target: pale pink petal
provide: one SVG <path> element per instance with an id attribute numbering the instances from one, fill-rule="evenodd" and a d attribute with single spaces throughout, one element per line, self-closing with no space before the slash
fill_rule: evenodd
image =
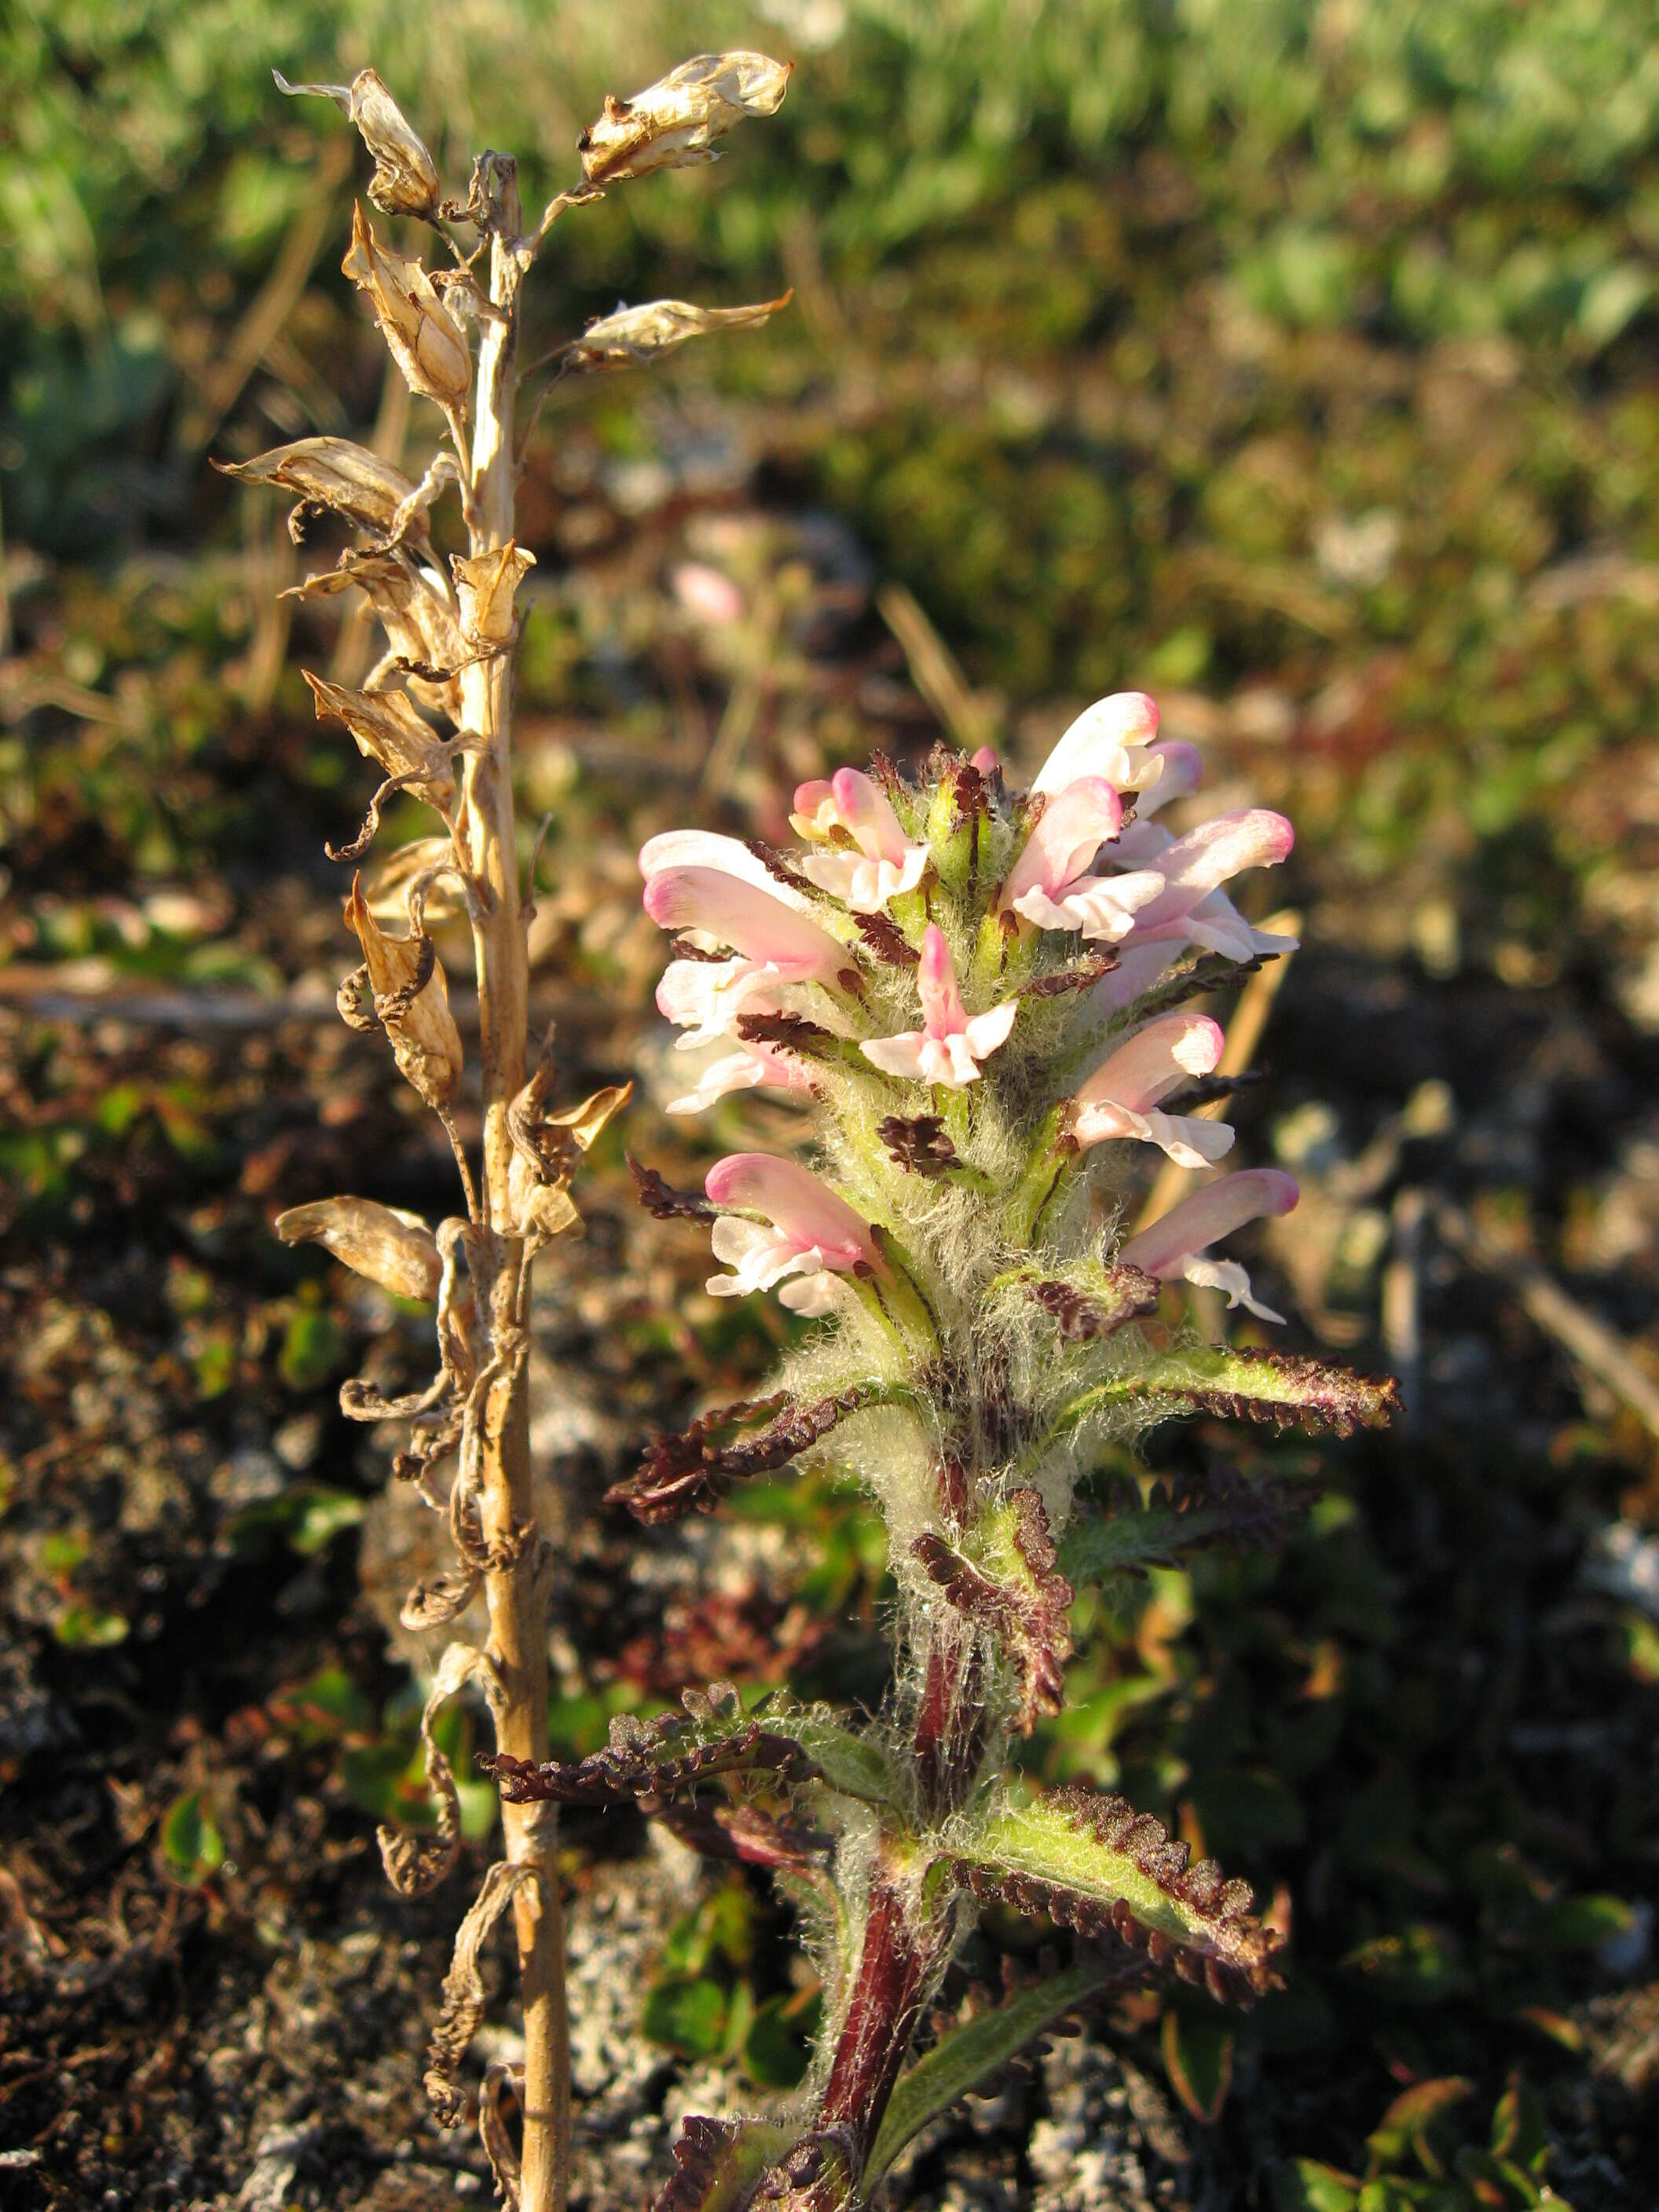
<path id="1" fill-rule="evenodd" d="M 1084 876 L 1076 879 L 1054 897 L 1041 889 L 1029 890 L 1012 902 L 1014 911 L 1039 927 L 1079 932 L 1092 941 L 1118 942 L 1136 927 L 1138 911 L 1160 897 L 1164 879 L 1154 871 L 1145 871 L 1108 877 Z"/>
<path id="2" fill-rule="evenodd" d="M 664 1111 L 673 1115 L 702 1112 L 721 1097 L 738 1090 L 759 1087 L 808 1091 L 811 1087 L 809 1077 L 794 1060 L 763 1047 L 745 1045 L 741 1050 L 714 1061 L 703 1070 L 694 1089 L 666 1103 Z"/>
<path id="3" fill-rule="evenodd" d="M 777 1293 L 782 1305 L 808 1319 L 823 1317 L 836 1309 L 842 1295 L 833 1274 L 822 1269 L 799 1276 L 784 1285 Z"/>
<path id="4" fill-rule="evenodd" d="M 1079 1108 L 1109 1100 L 1142 1114 L 1157 1104 L 1188 1078 L 1213 1072 L 1223 1050 L 1224 1035 L 1218 1025 L 1206 1016 L 1179 1011 L 1151 1022 L 1120 1044 L 1080 1086 L 1075 1097 Z"/>
<path id="5" fill-rule="evenodd" d="M 920 882 L 929 857 L 926 845 L 908 846 L 902 861 L 898 864 L 843 849 L 824 851 L 803 856 L 799 863 L 802 873 L 814 884 L 840 900 L 856 913 L 874 913 L 883 910 L 892 899 L 915 889 Z"/>
<path id="6" fill-rule="evenodd" d="M 695 929 L 726 945 L 747 959 L 773 962 L 791 977 L 832 982 L 848 963 L 842 948 L 806 916 L 771 892 L 719 868 L 696 866 L 666 869 L 650 878 L 644 895 L 646 911 L 664 929 Z"/>
<path id="7" fill-rule="evenodd" d="M 924 934 L 917 969 L 917 987 L 927 1034 L 936 1038 L 963 1031 L 968 1021 L 949 946 L 941 929 L 930 923 Z"/>
<path id="8" fill-rule="evenodd" d="M 969 1018 L 963 1034 L 969 1050 L 977 1061 L 984 1061 L 1007 1040 L 1018 1012 L 1018 999 L 1012 999 L 1002 1002 L 983 1014 Z"/>
<path id="9" fill-rule="evenodd" d="M 1236 1135 L 1231 1126 L 1192 1116 L 1170 1115 L 1156 1111 L 1141 1113 L 1115 1100 L 1103 1100 L 1080 1106 L 1073 1120 L 1072 1135 L 1083 1150 L 1108 1140 L 1129 1140 L 1155 1144 L 1182 1168 L 1199 1169 L 1213 1164 L 1231 1149 Z"/>
<path id="10" fill-rule="evenodd" d="M 1241 870 L 1281 862 L 1292 848 L 1294 832 L 1286 818 L 1267 809 L 1251 809 L 1217 817 L 1171 842 L 1158 854 L 1157 866 L 1167 881 L 1164 894 L 1140 918 L 1148 930 L 1191 913 L 1202 899 Z"/>
<path id="11" fill-rule="evenodd" d="M 868 1225 L 860 1215 L 817 1177 L 795 1162 L 757 1152 L 726 1156 L 710 1169 L 704 1182 L 708 1197 L 716 1205 L 763 1215 L 799 1249 L 817 1248 L 824 1265 L 848 1267 L 876 1258 Z"/>
<path id="12" fill-rule="evenodd" d="M 1097 701 L 1073 722 L 1053 749 L 1031 786 L 1034 793 L 1054 794 L 1080 778 L 1102 775 L 1110 781 L 1126 748 L 1146 744 L 1156 736 L 1159 718 L 1157 704 L 1144 693 L 1123 692 Z"/>
<path id="13" fill-rule="evenodd" d="M 904 1079 L 921 1079 L 923 1073 L 922 1049 L 930 1042 L 926 1032 L 918 1030 L 864 1042 L 860 1046 L 860 1054 L 884 1073 Z"/>
<path id="14" fill-rule="evenodd" d="M 840 822 L 869 857 L 884 859 L 896 865 L 901 864 L 907 848 L 904 836 L 887 793 L 867 774 L 843 767 L 831 779 L 831 792 Z"/>
<path id="15" fill-rule="evenodd" d="M 1194 1115 L 1168 1115 L 1153 1109 L 1146 1115 L 1146 1139 L 1160 1147 L 1177 1165 L 1194 1170 L 1216 1164 L 1231 1151 L 1237 1133 L 1230 1124 Z"/>
<path id="16" fill-rule="evenodd" d="M 1052 896 L 1085 872 L 1102 845 L 1117 835 L 1122 818 L 1122 804 L 1117 791 L 1103 778 L 1087 777 L 1070 782 L 1048 801 L 1002 888 L 1000 904 L 1018 910 L 1022 894 L 1037 890 Z"/>
<path id="17" fill-rule="evenodd" d="M 969 757 L 969 764 L 983 775 L 988 777 L 996 773 L 1001 764 L 996 749 L 988 744 L 977 748 Z"/>
<path id="18" fill-rule="evenodd" d="M 1279 1170 L 1258 1169 L 1225 1176 L 1196 1191 L 1121 1248 L 1117 1258 L 1164 1280 L 1182 1272 L 1182 1262 L 1251 1220 L 1287 1213 L 1298 1203 L 1299 1189 L 1294 1177 Z"/>
<path id="19" fill-rule="evenodd" d="M 641 848 L 638 865 L 647 882 L 672 868 L 708 867 L 738 878 L 799 910 L 810 912 L 811 903 L 799 890 L 774 874 L 761 858 L 738 839 L 716 833 L 685 829 L 656 835 Z"/>
<path id="20" fill-rule="evenodd" d="M 678 1050 L 702 1049 L 732 1033 L 739 1012 L 776 1012 L 781 1003 L 774 987 L 789 979 L 773 963 L 736 959 L 724 962 L 681 959 L 670 962 L 658 987 L 655 1003 L 667 1019 L 693 1032 L 676 1042 Z"/>
<path id="21" fill-rule="evenodd" d="M 1185 1261 L 1180 1271 L 1185 1279 L 1197 1285 L 1226 1292 L 1230 1310 L 1242 1304 L 1261 1320 L 1283 1326 L 1285 1316 L 1255 1298 L 1248 1273 L 1240 1263 L 1193 1257 Z"/>

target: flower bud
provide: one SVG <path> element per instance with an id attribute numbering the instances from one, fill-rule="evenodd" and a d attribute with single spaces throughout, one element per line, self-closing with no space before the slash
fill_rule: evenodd
<path id="1" fill-rule="evenodd" d="M 354 205 L 352 242 L 342 265 L 343 272 L 370 297 L 379 325 L 411 391 L 452 408 L 462 405 L 471 387 L 471 361 L 464 334 L 446 310 L 421 262 L 380 245 L 362 216 L 360 205 Z"/>
<path id="2" fill-rule="evenodd" d="M 292 1207 L 277 1217 L 274 1227 L 283 1243 L 319 1243 L 359 1275 L 398 1295 L 429 1303 L 437 1297 L 442 1267 L 434 1234 L 418 1215 L 358 1197 L 340 1197 Z"/>
<path id="3" fill-rule="evenodd" d="M 767 302 L 723 309 L 707 309 L 678 301 L 659 301 L 634 308 L 625 308 L 592 322 L 566 351 L 570 366 L 579 369 L 628 366 L 648 362 L 694 337 L 722 328 L 760 325 L 788 303 L 793 292 L 790 291 Z"/>
<path id="4" fill-rule="evenodd" d="M 441 191 L 440 179 L 430 152 L 401 112 L 375 70 L 365 68 L 349 86 L 322 84 L 290 85 L 279 72 L 273 72 L 279 88 L 291 96 L 315 95 L 331 98 L 357 127 L 375 163 L 374 173 L 368 189 L 370 201 L 385 214 L 428 216 L 435 211 Z"/>
<path id="5" fill-rule="evenodd" d="M 792 67 L 751 51 L 694 57 L 630 100 L 607 96 L 602 117 L 585 131 L 577 143 L 584 181 L 600 186 L 664 168 L 691 166 L 717 158 L 709 143 L 746 116 L 770 116 L 782 102 Z"/>
<path id="6" fill-rule="evenodd" d="M 450 1008 L 446 977 L 431 939 L 422 935 L 394 937 L 381 930 L 368 909 L 358 877 L 355 877 L 344 917 L 359 939 L 372 990 L 374 1012 L 390 1038 L 398 1069 L 429 1106 L 447 1106 L 458 1088 L 463 1064 L 461 1041 Z"/>
<path id="7" fill-rule="evenodd" d="M 534 556 L 509 541 L 504 547 L 472 557 L 453 556 L 451 562 L 459 606 L 462 632 L 466 643 L 474 652 L 490 652 L 510 643 L 514 632 L 514 601 L 519 582 L 534 562 Z"/>

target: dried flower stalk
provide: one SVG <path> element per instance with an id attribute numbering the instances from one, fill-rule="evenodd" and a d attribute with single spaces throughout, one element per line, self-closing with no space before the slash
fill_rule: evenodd
<path id="1" fill-rule="evenodd" d="M 744 117 L 775 112 L 790 72 L 763 56 L 742 52 L 698 57 L 630 101 L 612 101 L 580 143 L 582 179 L 526 231 L 511 156 L 478 156 L 465 202 L 444 198 L 436 162 L 372 69 L 346 85 L 278 86 L 332 99 L 356 125 L 376 165 L 368 196 L 381 212 L 428 221 L 456 264 L 436 271 L 387 245 L 356 207 L 343 270 L 367 295 L 392 356 L 414 393 L 438 405 L 449 434 L 418 481 L 346 439 L 308 437 L 228 471 L 292 492 L 295 541 L 320 514 L 342 520 L 356 536 L 336 563 L 296 587 L 307 599 L 362 590 L 386 636 L 386 653 L 357 690 L 308 674 L 320 717 L 338 720 L 383 775 L 357 836 L 330 855 L 356 861 L 372 846 L 386 798 L 404 791 L 434 809 L 442 833 L 404 851 L 374 893 L 355 877 L 344 913 L 362 957 L 337 997 L 348 1024 L 387 1040 L 399 1071 L 441 1121 L 453 1146 L 466 1205 L 436 1226 L 363 1198 L 343 1197 L 291 1209 L 276 1224 L 288 1242 L 317 1242 L 370 1281 L 436 1303 L 439 1371 L 428 1387 L 392 1401 L 361 1379 L 341 1392 L 349 1418 L 411 1423 L 393 1470 L 448 1519 L 458 1569 L 410 1593 L 403 1620 L 422 1629 L 455 1620 L 482 1583 L 490 1625 L 485 1649 L 451 1644 L 436 1673 L 422 1729 L 437 1821 L 430 1836 L 380 1832 L 388 1877 L 407 1894 L 441 1879 L 459 1856 L 459 1798 L 432 1728 L 440 1705 L 470 1683 L 486 1698 L 503 1775 L 533 1767 L 547 1753 L 549 1547 L 536 1525 L 528 1443 L 527 1370 L 530 1268 L 537 1250 L 579 1218 L 568 1188 L 584 1152 L 629 1095 L 625 1085 L 556 1112 L 551 1058 L 529 1066 L 526 904 L 517 859 L 511 763 L 511 715 L 520 584 L 534 557 L 514 541 L 520 289 L 556 216 L 626 179 L 714 158 L 711 141 Z M 525 2212 L 563 2212 L 570 2176 L 568 2043 L 552 1806 L 503 1789 L 503 1850 L 464 1922 L 432 2045 L 427 2087 L 441 2120 L 455 2125 L 468 2110 L 456 2074 L 483 2010 L 477 1957 L 493 1925 L 510 1911 L 519 1957 L 526 2034 L 523 2069 L 490 2068 L 478 2122 L 501 2196 Z M 568 348 L 561 374 L 642 361 L 703 331 L 765 319 L 777 303 L 712 312 L 664 301 L 620 312 Z M 471 922 L 479 1014 L 478 1066 L 469 1072 L 427 914 L 463 911 Z M 431 557 L 429 511 L 450 488 L 458 491 L 469 547 L 445 572 Z M 471 1079 L 483 1114 L 481 1158 L 470 1159 L 455 1111 Z M 500 2084 L 510 2079 L 524 2118 L 516 2148 L 496 2108 Z M 464 257 L 449 224 L 471 227 L 477 246 Z"/>

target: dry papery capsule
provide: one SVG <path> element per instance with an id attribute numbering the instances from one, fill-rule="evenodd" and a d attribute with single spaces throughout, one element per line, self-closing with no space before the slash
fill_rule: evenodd
<path id="1" fill-rule="evenodd" d="M 427 1103 L 435 1108 L 446 1107 L 456 1094 L 464 1063 L 461 1041 L 449 1005 L 447 979 L 430 939 L 423 936 L 392 936 L 381 930 L 371 914 L 356 876 L 345 909 L 346 920 L 359 939 L 374 994 L 374 1012 L 387 1032 L 398 1068 Z"/>
<path id="2" fill-rule="evenodd" d="M 342 264 L 343 271 L 370 297 L 380 327 L 411 390 L 452 409 L 463 404 L 471 386 L 471 359 L 462 331 L 447 312 L 421 262 L 380 245 L 357 205 L 354 204 L 352 243 Z"/>
<path id="3" fill-rule="evenodd" d="M 279 72 L 272 71 L 279 88 L 291 96 L 322 96 L 333 100 L 356 125 L 376 165 L 368 191 L 371 202 L 385 214 L 428 216 L 436 210 L 441 184 L 431 154 L 402 112 L 374 70 L 365 67 L 349 85 L 289 83 Z"/>
<path id="4" fill-rule="evenodd" d="M 755 52 L 740 51 L 694 57 L 629 100 L 608 95 L 601 118 L 583 133 L 577 145 L 585 182 L 602 185 L 664 168 L 690 166 L 718 158 L 709 143 L 747 116 L 765 117 L 776 112 L 787 89 L 792 67 Z"/>
<path id="5" fill-rule="evenodd" d="M 646 362 L 699 335 L 725 328 L 759 325 L 788 304 L 793 290 L 769 301 L 726 308 L 706 308 L 670 299 L 620 310 L 590 324 L 568 349 L 569 366 L 580 369 L 629 366 Z"/>
<path id="6" fill-rule="evenodd" d="M 417 1214 L 359 1197 L 338 1197 L 291 1207 L 277 1217 L 274 1226 L 284 1243 L 319 1243 L 357 1274 L 398 1295 L 429 1303 L 437 1297 L 443 1267 L 433 1233 Z"/>

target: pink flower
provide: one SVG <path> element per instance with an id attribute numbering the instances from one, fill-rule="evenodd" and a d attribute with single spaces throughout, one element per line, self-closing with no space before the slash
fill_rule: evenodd
<path id="1" fill-rule="evenodd" d="M 1194 1170 L 1212 1164 L 1231 1148 L 1235 1133 L 1230 1126 L 1199 1117 L 1166 1115 L 1156 1110 L 1161 1100 L 1190 1077 L 1210 1073 L 1219 1061 L 1224 1040 L 1220 1027 L 1207 1017 L 1178 1012 L 1152 1021 L 1119 1045 L 1078 1090 L 1071 1133 L 1084 1149 L 1109 1139 L 1133 1139 L 1158 1144 L 1178 1165 Z"/>
<path id="2" fill-rule="evenodd" d="M 690 1032 L 677 1041 L 677 1048 L 688 1051 L 701 1050 L 731 1036 L 741 1012 L 776 1012 L 781 1004 L 777 988 L 791 979 L 777 963 L 738 958 L 723 961 L 684 958 L 670 962 L 658 986 L 655 1002 L 665 1018 Z"/>
<path id="3" fill-rule="evenodd" d="M 843 948 L 799 908 L 756 884 L 714 866 L 670 867 L 650 878 L 644 895 L 646 911 L 664 929 L 691 931 L 729 946 L 743 959 L 769 964 L 787 981 L 815 981 L 831 985 L 848 963 Z"/>
<path id="4" fill-rule="evenodd" d="M 831 1310 L 836 1300 L 833 1275 L 878 1262 L 868 1224 L 813 1174 L 793 1162 L 762 1153 L 729 1155 L 710 1169 L 704 1185 L 708 1198 L 717 1206 L 738 1209 L 717 1219 L 712 1235 L 713 1255 L 736 1272 L 710 1278 L 705 1287 L 714 1297 L 736 1297 L 786 1284 L 779 1294 L 782 1304 L 804 1316 L 817 1316 Z M 750 1213 L 764 1217 L 759 1221 L 743 1218 Z"/>
<path id="5" fill-rule="evenodd" d="M 726 627 L 740 621 L 745 611 L 745 602 L 737 586 L 722 572 L 702 562 L 685 562 L 675 568 L 670 580 L 675 598 L 689 614 L 710 626 Z"/>
<path id="6" fill-rule="evenodd" d="M 1164 878 L 1160 894 L 1139 907 L 1133 918 L 1132 939 L 1137 945 L 1163 940 L 1194 945 L 1237 960 L 1295 949 L 1296 940 L 1253 929 L 1218 886 L 1231 876 L 1252 866 L 1275 865 L 1287 856 L 1295 840 L 1291 825 L 1284 817 L 1264 808 L 1218 816 L 1176 839 L 1153 822 L 1132 823 L 1110 858 L 1137 871 L 1151 867 Z"/>
<path id="7" fill-rule="evenodd" d="M 1000 757 L 995 748 L 988 744 L 979 746 L 969 757 L 969 764 L 981 775 L 988 777 L 996 773 L 1000 766 Z"/>
<path id="8" fill-rule="evenodd" d="M 1236 1262 L 1210 1261 L 1199 1256 L 1208 1246 L 1254 1218 L 1285 1215 L 1298 1203 L 1299 1188 L 1293 1176 L 1275 1170 L 1254 1170 L 1222 1176 L 1194 1194 L 1120 1248 L 1116 1256 L 1120 1263 L 1136 1266 L 1161 1281 L 1180 1278 L 1226 1292 L 1230 1308 L 1242 1304 L 1262 1319 L 1279 1323 L 1283 1317 L 1254 1299 L 1246 1271 Z"/>
<path id="9" fill-rule="evenodd" d="M 738 1090 L 761 1086 L 805 1092 L 812 1090 L 810 1079 L 797 1060 L 769 1045 L 743 1042 L 738 1051 L 711 1063 L 702 1072 L 693 1090 L 667 1102 L 663 1110 L 671 1115 L 688 1115 L 703 1111 L 722 1097 Z M 681 1039 L 680 1046 L 690 1046 L 692 1039 Z"/>
<path id="10" fill-rule="evenodd" d="M 762 860 L 735 839 L 690 830 L 652 838 L 641 852 L 646 911 L 664 928 L 691 931 L 732 948 L 737 957 L 726 960 L 677 959 L 670 963 L 657 990 L 657 1005 L 667 1018 L 695 1032 L 680 1042 L 684 1049 L 698 1048 L 731 1033 L 739 1012 L 777 1010 L 779 987 L 805 981 L 833 986 L 847 963 L 842 948 L 811 918 L 810 903 L 801 893 L 775 878 Z"/>
<path id="11" fill-rule="evenodd" d="M 799 911 L 810 914 L 812 904 L 798 888 L 775 874 L 760 855 L 740 840 L 718 833 L 693 829 L 664 832 L 649 839 L 641 849 L 638 860 L 641 874 L 647 883 L 672 869 L 695 867 L 714 868 L 751 884 Z"/>
<path id="12" fill-rule="evenodd" d="M 1135 925 L 1137 911 L 1157 899 L 1164 889 L 1164 878 L 1155 870 L 1099 876 L 1087 872 L 1103 845 L 1118 836 L 1124 810 L 1117 791 L 1104 777 L 1086 776 L 1072 781 L 1047 801 L 1001 890 L 1000 904 L 1040 928 L 1080 931 L 1087 937 L 1115 941 L 1127 935 Z"/>
<path id="13" fill-rule="evenodd" d="M 957 1089 L 979 1079 L 981 1062 L 1006 1042 L 1018 1012 L 1018 999 L 1007 1000 L 984 1014 L 970 1018 L 965 1011 L 947 941 L 937 926 L 929 924 L 923 939 L 916 981 L 926 1027 L 921 1030 L 861 1043 L 861 1053 L 884 1073 Z"/>
<path id="14" fill-rule="evenodd" d="M 1033 794 L 1053 796 L 1083 778 L 1102 778 L 1120 789 L 1136 787 L 1137 763 L 1130 759 L 1130 749 L 1146 746 L 1156 737 L 1160 714 L 1155 702 L 1143 693 L 1125 691 L 1096 702 L 1072 723 L 1052 750 L 1030 787 Z"/>
<path id="15" fill-rule="evenodd" d="M 872 913 L 883 909 L 892 898 L 915 889 L 927 865 L 927 846 L 907 841 L 888 796 L 866 774 L 843 767 L 830 780 L 805 782 L 797 788 L 792 822 L 804 837 L 822 842 L 837 830 L 850 836 L 858 850 L 834 849 L 811 854 L 801 861 L 802 872 L 817 886 L 844 902 L 855 912 Z"/>

